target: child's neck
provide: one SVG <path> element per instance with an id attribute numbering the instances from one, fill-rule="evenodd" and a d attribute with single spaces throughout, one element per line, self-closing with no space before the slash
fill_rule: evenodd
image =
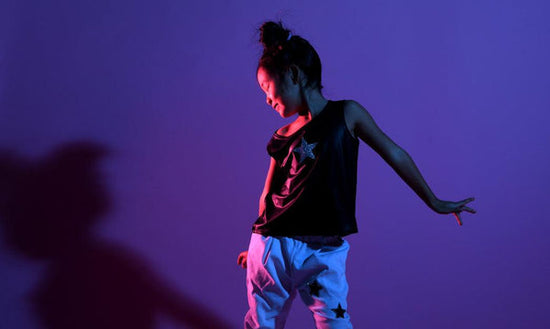
<path id="1" fill-rule="evenodd" d="M 328 102 L 328 100 L 323 97 L 319 90 L 315 89 L 316 90 L 308 89 L 303 94 L 303 109 L 296 120 L 298 122 L 308 122 L 320 113 L 324 109 Z"/>

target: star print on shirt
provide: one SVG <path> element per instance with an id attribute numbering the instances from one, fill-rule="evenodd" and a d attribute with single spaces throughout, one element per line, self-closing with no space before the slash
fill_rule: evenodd
<path id="1" fill-rule="evenodd" d="M 336 313 L 336 318 L 344 318 L 344 313 L 345 315 L 346 310 L 342 308 L 340 302 L 338 305 L 338 308 L 334 309 L 331 310 Z"/>
<path id="2" fill-rule="evenodd" d="M 318 143 L 314 143 L 308 144 L 304 137 L 303 139 L 302 137 L 301 145 L 293 150 L 293 152 L 297 152 L 299 154 L 300 158 L 299 162 L 301 163 L 306 159 L 308 158 L 315 159 L 315 155 L 313 154 L 313 150 L 317 144 Z"/>
<path id="3" fill-rule="evenodd" d="M 323 288 L 316 280 L 308 284 L 309 289 L 310 293 L 310 295 L 319 297 L 319 291 Z"/>

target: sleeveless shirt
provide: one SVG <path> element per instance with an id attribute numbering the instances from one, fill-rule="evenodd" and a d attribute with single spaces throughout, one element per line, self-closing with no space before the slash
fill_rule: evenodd
<path id="1" fill-rule="evenodd" d="M 267 152 L 276 162 L 271 183 L 265 198 L 265 209 L 253 225 L 252 231 L 263 235 L 280 236 L 313 235 L 320 236 L 343 236 L 357 232 L 355 213 L 355 207 L 357 172 L 358 140 L 351 135 L 345 123 L 343 107 L 346 101 L 328 101 L 327 105 L 320 113 L 290 136 L 282 136 L 275 132 L 267 145 Z"/>

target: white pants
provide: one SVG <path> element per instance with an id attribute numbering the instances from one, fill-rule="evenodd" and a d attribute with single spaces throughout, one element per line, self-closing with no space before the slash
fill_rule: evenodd
<path id="1" fill-rule="evenodd" d="M 352 328 L 347 309 L 347 300 L 348 286 L 345 275 L 345 266 L 349 245 L 347 241 L 343 240 L 340 245 L 330 245 L 306 242 L 287 237 L 271 237 L 253 233 L 250 242 L 247 261 L 247 286 L 248 302 L 250 308 L 245 317 L 244 327 L 257 329 L 262 328 L 278 329 L 284 327 L 291 304 L 297 292 L 307 307 L 311 310 L 317 329 Z"/>

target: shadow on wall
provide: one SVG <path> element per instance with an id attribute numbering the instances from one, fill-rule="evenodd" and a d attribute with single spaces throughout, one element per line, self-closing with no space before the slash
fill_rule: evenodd
<path id="1" fill-rule="evenodd" d="M 108 154 L 106 148 L 91 142 L 78 142 L 61 146 L 45 158 L 38 161 L 29 161 L 9 152 L 0 150 L 0 217 L 4 243 L 13 253 L 31 260 L 47 261 L 47 270 L 30 297 L 32 308 L 43 328 L 68 329 L 115 328 L 150 329 L 154 328 L 159 315 L 163 314 L 177 322 L 192 328 L 230 328 L 230 326 L 198 302 L 180 294 L 163 282 L 138 255 L 112 242 L 106 242 L 92 236 L 92 228 L 110 209 L 110 200 L 97 164 Z"/>

